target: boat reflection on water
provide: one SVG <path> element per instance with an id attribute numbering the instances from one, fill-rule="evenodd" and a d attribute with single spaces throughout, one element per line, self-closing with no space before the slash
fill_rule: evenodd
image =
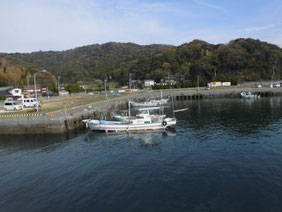
<path id="1" fill-rule="evenodd" d="M 118 141 L 122 141 L 133 142 L 137 141 L 140 142 L 141 146 L 146 147 L 150 147 L 159 145 L 164 138 L 168 136 L 170 137 L 172 136 L 176 136 L 176 132 L 175 128 L 169 128 L 168 130 L 160 131 L 150 131 L 130 132 L 122 132 L 114 133 L 116 132 L 109 133 L 105 133 L 89 131 L 89 133 L 87 133 L 85 138 L 84 141 L 89 143 L 94 142 L 99 142 L 99 141 L 104 143 L 107 142 L 111 143 L 113 141 L 117 142 Z"/>

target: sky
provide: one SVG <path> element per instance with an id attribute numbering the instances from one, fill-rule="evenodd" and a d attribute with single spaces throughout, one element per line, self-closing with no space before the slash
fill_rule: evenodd
<path id="1" fill-rule="evenodd" d="M 57 51 L 66 50 L 82 46 L 94 44 L 101 44 L 109 42 L 133 42 L 141 45 L 156 44 L 162 44 L 179 45 L 190 42 L 196 38 L 214 44 L 225 43 L 238 38 L 251 38 L 275 44 L 282 47 L 282 0 L 276 0 L 152 0 L 0 0 L 0 52 L 13 53 L 17 52 L 26 53 L 37 51 L 46 51 L 50 50 Z"/>

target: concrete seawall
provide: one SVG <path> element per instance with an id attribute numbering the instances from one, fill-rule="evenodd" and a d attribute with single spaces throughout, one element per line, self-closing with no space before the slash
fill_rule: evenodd
<path id="1" fill-rule="evenodd" d="M 85 125 L 82 121 L 83 119 L 96 118 L 98 119 L 107 114 L 108 112 L 120 107 L 121 106 L 125 106 L 126 102 L 116 101 L 110 102 L 104 102 L 99 104 L 95 104 L 90 110 L 88 107 L 89 105 L 73 109 L 71 108 L 57 112 L 52 112 L 44 114 L 28 114 L 6 115 L 1 115 L 0 120 L 0 135 L 25 134 L 55 134 L 64 133 L 75 130 L 81 130 L 85 129 Z"/>
<path id="2" fill-rule="evenodd" d="M 22 114 L 0 115 L 0 135 L 19 134 L 55 134 L 64 133 L 75 130 L 82 130 L 86 128 L 82 120 L 92 118 L 99 119 L 104 116 L 105 116 L 111 111 L 117 110 L 126 107 L 127 101 L 132 100 L 140 101 L 148 97 L 160 97 L 160 91 L 154 91 L 152 92 L 130 94 L 126 96 L 111 99 L 72 107 L 51 112 L 44 113 Z M 278 96 L 282 96 L 282 88 L 277 88 L 273 89 L 269 88 L 259 88 L 261 89 L 253 88 L 240 88 L 230 88 L 206 90 L 203 89 L 199 90 L 191 89 L 167 90 L 163 91 L 163 97 L 171 96 L 173 98 L 177 101 L 188 100 L 194 100 L 207 98 L 240 97 L 241 91 L 250 91 L 256 94 L 259 94 L 263 97 Z"/>

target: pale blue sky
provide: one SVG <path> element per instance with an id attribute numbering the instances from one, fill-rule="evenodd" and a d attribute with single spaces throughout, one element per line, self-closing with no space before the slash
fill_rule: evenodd
<path id="1" fill-rule="evenodd" d="M 53 50 L 65 50 L 81 46 L 112 41 L 121 42 L 133 42 L 139 44 L 154 44 L 152 43 L 179 45 L 196 39 L 200 39 L 214 44 L 227 43 L 232 39 L 249 37 L 272 43 L 282 47 L 282 0 L 178 0 L 106 0 L 7 0 L 0 0 L 0 43 L 0 52 L 25 52 Z"/>

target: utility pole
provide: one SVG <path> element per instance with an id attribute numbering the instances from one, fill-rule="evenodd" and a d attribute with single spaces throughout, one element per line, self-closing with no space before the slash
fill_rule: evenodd
<path id="1" fill-rule="evenodd" d="M 276 62 L 276 60 L 274 64 L 273 63 L 273 67 L 272 78 L 274 79 L 275 74 Z"/>
<path id="2" fill-rule="evenodd" d="M 106 87 L 107 78 L 106 80 L 105 78 L 104 83 L 105 89 L 105 93 L 106 99 L 108 99 Z"/>
<path id="3" fill-rule="evenodd" d="M 29 73 L 27 76 L 27 84 L 29 90 L 29 79 L 31 76 Z"/>
<path id="4" fill-rule="evenodd" d="M 57 85 L 58 83 L 58 93 L 59 95 L 60 87 L 60 82 L 61 76 L 58 76 Z"/>
<path id="5" fill-rule="evenodd" d="M 197 78 L 198 90 L 199 92 L 199 76 L 197 76 Z"/>
<path id="6" fill-rule="evenodd" d="M 272 89 L 273 85 L 273 84 L 275 72 L 276 60 L 275 62 L 275 66 L 273 62 L 272 67 L 272 71 L 271 80 L 271 84 L 270 86 Z"/>
<path id="7" fill-rule="evenodd" d="M 132 74 L 130 72 L 129 77 L 129 84 L 130 94 L 131 92 L 131 78 Z"/>
<path id="8" fill-rule="evenodd" d="M 132 74 L 130 72 L 129 77 L 129 88 L 131 91 L 131 78 Z"/>

